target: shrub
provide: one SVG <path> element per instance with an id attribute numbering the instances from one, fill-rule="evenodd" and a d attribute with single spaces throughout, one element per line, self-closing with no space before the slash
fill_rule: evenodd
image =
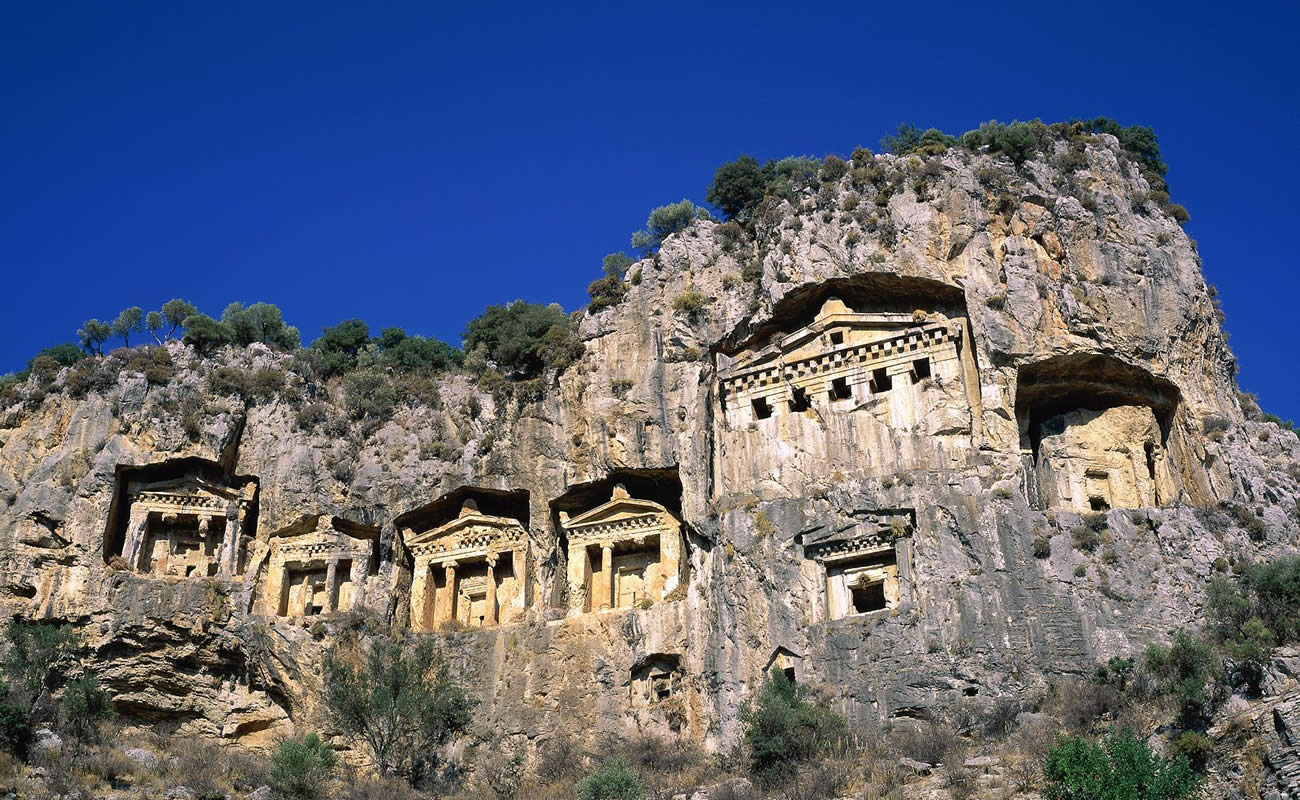
<path id="1" fill-rule="evenodd" d="M 208 375 L 208 390 L 214 394 L 224 396 L 235 396 L 245 400 L 251 399 L 255 393 L 253 377 L 250 373 L 239 367 L 227 366 L 221 366 Z"/>
<path id="2" fill-rule="evenodd" d="M 689 316 L 693 316 L 709 304 L 710 298 L 702 293 L 695 290 L 688 290 L 680 295 L 674 300 L 673 307 L 676 312 L 685 314 Z"/>
<path id="3" fill-rule="evenodd" d="M 1203 719 L 1207 706 L 1214 698 L 1212 691 L 1207 691 L 1219 677 L 1220 665 L 1213 648 L 1203 639 L 1195 634 L 1179 628 L 1173 633 L 1169 647 L 1152 642 L 1144 655 L 1143 664 L 1148 673 L 1157 680 L 1157 692 L 1174 696 L 1179 705 L 1179 718 L 1181 723 L 1187 726 L 1195 725 Z"/>
<path id="4" fill-rule="evenodd" d="M 823 750 L 831 739 L 843 730 L 844 724 L 834 713 L 809 701 L 806 687 L 792 682 L 780 671 L 772 671 L 763 684 L 756 703 L 743 705 L 740 716 L 744 729 L 743 736 L 749 759 L 749 769 L 759 783 L 768 786 L 781 786 L 796 775 L 799 765 L 808 761 Z"/>
<path id="5" fill-rule="evenodd" d="M 848 171 L 848 163 L 838 156 L 832 154 L 827 156 L 823 159 L 822 166 L 821 179 L 829 183 L 837 183 Z"/>
<path id="6" fill-rule="evenodd" d="M 957 732 L 947 725 L 936 723 L 919 723 L 915 726 L 900 727 L 889 734 L 889 745 L 900 754 L 913 760 L 933 765 L 943 763 L 951 754 L 960 750 L 962 746 L 962 741 Z"/>
<path id="7" fill-rule="evenodd" d="M 571 324 L 568 316 L 558 304 L 545 306 L 519 300 L 506 305 L 493 305 L 467 324 L 464 339 L 466 349 L 472 352 L 481 349 L 485 357 L 510 376 L 524 379 L 536 377 L 549 365 L 557 365 L 573 355 Z"/>
<path id="8" fill-rule="evenodd" d="M 409 335 L 401 328 L 391 327 L 383 330 L 378 339 L 373 342 L 379 352 L 378 363 L 395 371 L 410 374 L 425 374 L 441 372 L 464 363 L 464 352 L 438 339 Z"/>
<path id="9" fill-rule="evenodd" d="M 76 642 L 71 626 L 16 620 L 10 622 L 6 629 L 9 648 L 0 667 L 18 702 L 25 702 L 29 710 L 36 709 L 54 686 L 64 676 L 65 662 Z"/>
<path id="10" fill-rule="evenodd" d="M 323 328 L 321 337 L 312 343 L 312 349 L 320 355 L 320 369 L 326 376 L 343 374 L 356 368 L 360 354 L 366 349 L 370 342 L 369 326 L 360 319 L 345 320 L 334 326 Z"/>
<path id="11" fill-rule="evenodd" d="M 296 414 L 295 423 L 298 428 L 305 431 L 310 431 L 328 421 L 330 417 L 330 406 L 324 403 L 311 403 L 301 408 Z"/>
<path id="12" fill-rule="evenodd" d="M 1090 553 L 1094 552 L 1100 543 L 1100 536 L 1098 532 L 1087 525 L 1079 525 L 1071 529 L 1071 541 L 1075 549 L 1085 552 Z"/>
<path id="13" fill-rule="evenodd" d="M 371 370 L 363 370 L 346 375 L 343 380 L 343 407 L 354 420 L 368 419 L 384 421 L 391 417 L 397 402 L 397 395 L 384 374 Z"/>
<path id="14" fill-rule="evenodd" d="M 684 199 L 679 202 L 657 207 L 650 212 L 645 229 L 633 233 L 630 246 L 639 250 L 654 250 L 660 247 L 664 239 L 689 227 L 704 209 L 697 208 L 691 201 Z"/>
<path id="15" fill-rule="evenodd" d="M 1174 755 L 1185 757 L 1192 769 L 1202 773 L 1213 751 L 1213 743 L 1206 735 L 1193 731 L 1188 731 L 1181 734 L 1174 742 L 1173 751 Z"/>
<path id="16" fill-rule="evenodd" d="M 1117 712 L 1124 705 L 1124 698 L 1116 688 L 1110 685 L 1066 677 L 1053 685 L 1050 700 L 1056 714 L 1070 731 L 1087 732 L 1102 719 Z"/>
<path id="17" fill-rule="evenodd" d="M 313 733 L 301 739 L 286 739 L 271 756 L 268 777 L 269 785 L 278 796 L 288 798 L 313 798 L 322 796 L 324 785 L 336 766 L 336 757 L 332 747 Z"/>
<path id="18" fill-rule="evenodd" d="M 415 785 L 433 773 L 439 748 L 468 725 L 471 711 L 477 701 L 452 681 L 445 662 L 436 657 L 432 642 L 426 640 L 410 645 L 396 639 L 381 638 L 349 648 L 335 647 L 326 654 L 324 674 L 325 704 L 339 730 L 367 750 L 376 769 L 383 775 L 404 774 Z"/>
<path id="19" fill-rule="evenodd" d="M 99 723 L 115 715 L 110 694 L 101 688 L 94 674 L 88 673 L 83 676 L 68 683 L 60 700 L 59 713 L 62 728 L 76 744 L 78 748 L 83 744 L 94 743 L 97 739 Z"/>
<path id="20" fill-rule="evenodd" d="M 1166 206 L 1166 210 L 1173 219 L 1181 225 L 1185 225 L 1190 219 L 1190 215 L 1186 208 L 1179 204 L 1172 203 Z"/>
<path id="21" fill-rule="evenodd" d="M 203 314 L 194 314 L 184 320 L 185 333 L 182 339 L 184 343 L 193 346 L 200 355 L 210 353 L 220 347 L 232 343 L 235 335 L 229 326 Z"/>
<path id="22" fill-rule="evenodd" d="M 645 788 L 637 774 L 620 757 L 605 762 L 595 771 L 577 784 L 576 790 L 579 800 L 642 800 L 645 796 Z"/>
<path id="23" fill-rule="evenodd" d="M 1051 553 L 1051 543 L 1049 538 L 1043 535 L 1034 536 L 1031 547 L 1033 556 L 1039 559 L 1044 559 L 1050 557 Z"/>
<path id="24" fill-rule="evenodd" d="M 27 760 L 29 747 L 33 732 L 28 708 L 21 704 L 11 701 L 8 687 L 0 686 L 0 747 L 23 760 Z"/>
<path id="25" fill-rule="evenodd" d="M 284 323 L 281 310 L 277 306 L 263 302 L 257 302 L 245 308 L 242 303 L 235 302 L 228 305 L 222 315 L 221 324 L 227 327 L 235 343 L 244 346 L 257 342 L 263 343 L 274 348 L 287 351 L 296 349 L 300 343 L 300 336 L 297 329 Z"/>
<path id="26" fill-rule="evenodd" d="M 742 154 L 737 160 L 718 167 L 706 194 L 706 200 L 724 213 L 728 220 L 739 217 L 745 220 L 763 199 L 766 183 L 762 170 L 755 158 Z"/>
<path id="27" fill-rule="evenodd" d="M 1107 735 L 1100 743 L 1073 736 L 1061 737 L 1050 752 L 1043 770 L 1045 781 L 1043 796 L 1046 800 L 1175 800 L 1194 796 L 1198 782 L 1185 757 L 1165 759 L 1127 731 Z"/>
<path id="28" fill-rule="evenodd" d="M 581 764 L 582 753 L 570 737 L 564 734 L 559 734 L 549 740 L 540 748 L 535 767 L 535 772 L 539 780 L 548 785 L 576 775 Z"/>
<path id="29" fill-rule="evenodd" d="M 981 124 L 979 128 L 963 134 L 960 141 L 963 146 L 974 151 L 986 147 L 989 153 L 1005 153 L 1017 166 L 1029 159 L 1039 148 L 1039 141 L 1032 128 L 1032 123 L 1014 122 L 1006 126 L 994 120 Z"/>
<path id="30" fill-rule="evenodd" d="M 1300 557 L 1294 556 L 1275 560 L 1267 564 L 1250 568 L 1245 574 L 1245 583 L 1249 591 L 1253 594 L 1256 613 L 1268 628 L 1273 631 L 1279 643 L 1288 643 L 1300 641 Z"/>

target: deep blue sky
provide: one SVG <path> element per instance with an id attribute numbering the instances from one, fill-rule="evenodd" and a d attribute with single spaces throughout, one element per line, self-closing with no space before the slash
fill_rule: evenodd
<path id="1" fill-rule="evenodd" d="M 959 133 L 986 120 L 1107 116 L 1156 128 L 1167 162 L 1173 199 L 1189 207 L 1208 279 L 1220 287 L 1245 387 L 1259 392 L 1267 410 L 1300 418 L 1300 383 L 1293 323 L 1300 290 L 1296 193 L 1300 180 L 1296 3 L 1027 3 L 988 11 L 976 3 L 849 3 L 806 10 L 787 2 L 726 8 L 645 2 L 590 11 L 542 4 L 333 3 L 169 3 L 7 2 L 0 9 L 0 258 L 5 300 L 0 372 L 20 368 L 37 348 L 70 339 L 81 320 L 183 296 L 215 316 L 230 300 L 275 302 L 310 341 L 324 326 L 352 316 L 458 342 L 465 322 L 487 305 L 517 298 L 579 306 L 604 254 L 624 247 L 651 207 L 686 197 L 701 201 L 714 167 L 744 151 L 763 158 L 871 148 L 902 120 Z"/>

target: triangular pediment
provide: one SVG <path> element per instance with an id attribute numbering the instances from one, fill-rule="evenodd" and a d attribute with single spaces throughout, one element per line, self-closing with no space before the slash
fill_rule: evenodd
<path id="1" fill-rule="evenodd" d="M 141 485 L 135 493 L 142 498 L 152 495 L 175 496 L 211 497 L 227 500 L 239 499 L 240 494 L 237 490 L 198 478 L 180 478 Z"/>
<path id="2" fill-rule="evenodd" d="M 566 527 L 593 525 L 616 521 L 621 519 L 655 513 L 668 513 L 665 507 L 655 502 L 628 497 L 619 497 L 568 520 Z"/>
<path id="3" fill-rule="evenodd" d="M 499 517 L 476 513 L 466 513 L 440 527 L 415 535 L 407 544 L 407 546 L 426 543 L 449 537 L 465 531 L 477 528 L 485 528 L 503 530 L 516 530 L 523 531 L 523 525 L 519 520 L 509 517 Z"/>

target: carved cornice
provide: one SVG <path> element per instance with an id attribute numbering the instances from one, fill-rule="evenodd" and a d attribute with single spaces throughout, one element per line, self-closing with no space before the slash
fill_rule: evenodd
<path id="1" fill-rule="evenodd" d="M 326 542 L 316 541 L 278 544 L 275 551 L 276 557 L 285 560 L 314 560 L 336 556 L 359 557 L 368 557 L 370 549 L 365 542 L 355 546 L 351 546 L 338 542 Z"/>
<path id="2" fill-rule="evenodd" d="M 789 361 L 779 360 L 767 365 L 737 372 L 720 378 L 720 385 L 724 394 L 736 395 L 745 392 L 779 392 L 786 383 L 798 383 L 819 375 L 842 371 L 847 368 L 869 368 L 874 363 L 903 355 L 908 356 L 934 350 L 948 343 L 961 341 L 961 326 L 938 323 L 910 329 L 891 337 L 867 343 L 844 345 L 818 355 Z"/>
<path id="3" fill-rule="evenodd" d="M 433 539 L 409 545 L 409 549 L 416 558 L 438 557 L 451 558 L 486 556 L 495 552 L 516 549 L 526 541 L 526 531 L 520 526 L 507 527 L 487 526 L 476 526 L 459 535 Z"/>
<path id="4" fill-rule="evenodd" d="M 242 499 L 229 499 L 218 496 L 203 494 L 166 493 L 142 491 L 134 493 L 130 496 L 131 509 L 134 513 L 137 509 L 153 512 L 179 514 L 192 514 L 201 516 L 229 515 L 234 511 L 243 512 L 248 508 L 249 501 Z"/>
<path id="5" fill-rule="evenodd" d="M 822 563 L 852 558 L 860 555 L 885 554 L 891 551 L 898 539 L 909 537 L 912 533 L 911 518 L 908 513 L 871 514 L 859 527 L 857 534 L 849 537 L 839 537 L 807 544 L 804 548 L 805 556 Z"/>
<path id="6" fill-rule="evenodd" d="M 570 545 L 585 545 L 599 543 L 614 543 L 628 541 L 642 542 L 650 536 L 660 533 L 671 533 L 676 527 L 675 521 L 665 520 L 666 514 L 661 512 L 655 512 L 612 520 L 583 523 L 566 527 Z"/>

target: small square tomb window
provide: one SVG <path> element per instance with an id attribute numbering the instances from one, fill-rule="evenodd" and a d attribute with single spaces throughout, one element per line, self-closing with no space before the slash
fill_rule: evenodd
<path id="1" fill-rule="evenodd" d="M 844 335 L 842 331 L 835 331 L 830 334 L 830 341 L 833 346 L 838 346 L 843 344 L 844 340 Z"/>
<path id="2" fill-rule="evenodd" d="M 929 358 L 922 358 L 912 363 L 912 377 L 913 383 L 919 382 L 920 380 L 931 377 L 931 370 Z"/>
<path id="3" fill-rule="evenodd" d="M 752 400 L 752 405 L 756 419 L 766 419 L 772 416 L 772 410 L 765 398 L 756 398 Z"/>
<path id="4" fill-rule="evenodd" d="M 886 372 L 886 368 L 882 367 L 872 371 L 871 386 L 873 393 L 881 393 L 889 391 L 892 387 L 892 378 Z"/>
<path id="5" fill-rule="evenodd" d="M 855 586 L 851 588 L 851 598 L 855 613 L 866 613 L 885 609 L 887 606 L 885 597 L 883 580 Z"/>
<path id="6" fill-rule="evenodd" d="M 842 400 L 851 398 L 851 391 L 847 382 L 847 378 L 837 378 L 832 380 L 829 395 L 832 400 Z"/>
<path id="7" fill-rule="evenodd" d="M 811 407 L 808 399 L 806 390 L 802 388 L 793 389 L 791 398 L 789 402 L 789 408 L 791 412 L 797 413 L 806 411 Z"/>

